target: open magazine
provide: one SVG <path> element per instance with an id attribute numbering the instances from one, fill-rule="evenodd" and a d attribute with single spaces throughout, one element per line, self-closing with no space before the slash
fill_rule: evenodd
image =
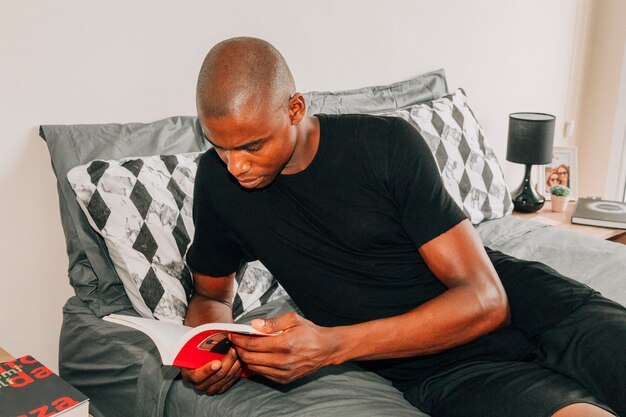
<path id="1" fill-rule="evenodd" d="M 194 327 L 151 319 L 116 314 L 112 314 L 102 318 L 107 321 L 124 325 L 141 331 L 153 340 L 160 354 L 163 364 L 187 368 L 195 369 L 213 360 L 219 360 L 229 351 L 231 344 L 227 336 L 230 332 L 258 336 L 272 336 L 259 331 L 248 325 L 228 323 L 210 323 Z M 242 376 L 248 376 L 245 368 Z"/>

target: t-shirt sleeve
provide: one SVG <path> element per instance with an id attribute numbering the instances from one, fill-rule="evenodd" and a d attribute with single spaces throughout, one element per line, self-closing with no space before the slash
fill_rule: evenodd
<path id="1" fill-rule="evenodd" d="M 243 254 L 240 246 L 234 236 L 227 229 L 217 213 L 213 204 L 206 182 L 209 175 L 206 169 L 207 155 L 203 155 L 199 163 L 194 185 L 193 216 L 195 231 L 192 243 L 186 255 L 187 265 L 195 272 L 213 277 L 224 276 L 236 272 L 243 259 Z"/>
<path id="2" fill-rule="evenodd" d="M 445 188 L 433 155 L 425 141 L 419 132 L 405 120 L 398 118 L 394 135 L 391 139 L 391 150 L 388 164 L 390 187 L 398 205 L 403 226 L 413 241 L 417 248 L 452 228 L 467 217 L 449 194 Z"/>

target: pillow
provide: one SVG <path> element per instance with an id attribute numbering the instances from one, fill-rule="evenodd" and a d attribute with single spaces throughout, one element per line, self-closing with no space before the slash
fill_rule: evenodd
<path id="1" fill-rule="evenodd" d="M 69 169 L 96 159 L 119 159 L 131 156 L 145 156 L 177 154 L 207 150 L 211 145 L 204 139 L 196 117 L 179 116 L 148 123 L 73 125 L 41 125 L 39 135 L 46 141 L 57 182 L 61 220 L 65 236 L 69 261 L 68 276 L 77 296 L 99 317 L 131 308 L 131 304 L 116 270 L 108 254 L 104 240 L 91 227 L 82 211 L 66 178 Z M 447 91 L 444 70 L 439 70 L 413 79 L 388 86 L 367 88 L 338 93 L 306 93 L 309 112 L 321 112 L 332 113 L 331 105 L 339 100 L 342 104 L 341 110 L 346 112 L 373 111 L 391 111 L 398 108 L 398 104 L 414 104 L 443 96 Z"/>
<path id="2" fill-rule="evenodd" d="M 288 295 L 263 264 L 259 261 L 255 261 L 244 265 L 236 275 L 236 291 L 233 302 L 233 319 L 237 320 L 252 310 L 278 298 L 283 297 Z"/>
<path id="3" fill-rule="evenodd" d="M 186 313 L 187 303 L 192 291 L 192 281 L 190 272 L 184 262 L 186 252 L 193 237 L 194 229 L 192 214 L 194 181 L 200 152 L 105 161 L 97 160 L 70 170 L 67 177 L 79 204 L 92 227 L 103 237 L 111 259 L 134 309 L 142 316 L 181 323 Z M 285 293 L 270 273 L 259 264 L 251 267 L 245 267 L 236 275 L 234 309 L 234 316 L 244 314 L 249 310 Z"/>
<path id="4" fill-rule="evenodd" d="M 445 186 L 448 192 L 474 225 L 484 220 L 497 219 L 512 212 L 512 204 L 511 197 L 495 153 L 486 140 L 484 133 L 467 103 L 467 98 L 462 88 L 453 93 L 427 103 L 417 105 L 385 114 L 404 118 L 411 123 L 423 136 L 435 158 Z"/>
<path id="5" fill-rule="evenodd" d="M 439 69 L 405 81 L 383 86 L 373 86 L 336 92 L 310 92 L 304 94 L 307 105 L 307 114 L 314 114 L 321 113 L 330 114 L 361 113 L 376 113 L 387 112 L 436 99 L 448 93 L 444 69 Z"/>
<path id="6" fill-rule="evenodd" d="M 53 170 L 57 178 L 57 184 L 61 222 L 64 230 L 69 263 L 68 268 L 68 278 L 76 294 L 98 317 L 132 308 L 132 305 L 108 253 L 104 240 L 90 226 L 77 201 L 74 193 L 66 177 L 68 171 L 74 167 L 87 163 L 95 159 L 119 159 L 131 156 L 148 156 L 164 154 L 175 154 L 202 151 L 208 149 L 210 145 L 204 138 L 196 117 L 172 117 L 149 123 L 74 125 L 45 125 L 40 127 L 40 136 L 45 140 L 51 156 Z"/>

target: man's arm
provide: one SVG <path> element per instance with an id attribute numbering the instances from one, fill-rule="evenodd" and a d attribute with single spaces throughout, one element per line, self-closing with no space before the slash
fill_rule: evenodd
<path id="1" fill-rule="evenodd" d="M 195 272 L 193 272 L 194 291 L 189 303 L 185 319 L 185 324 L 194 327 L 205 323 L 216 322 L 228 323 L 233 321 L 232 316 L 233 285 L 235 273 L 221 277 L 212 277 Z"/>
<path id="2" fill-rule="evenodd" d="M 431 271 L 449 289 L 444 293 L 404 314 L 349 326 L 329 327 L 320 327 L 294 314 L 290 314 L 262 321 L 252 321 L 254 326 L 265 332 L 284 331 L 281 335 L 268 338 L 253 338 L 233 334 L 231 339 L 236 346 L 238 354 L 251 370 L 259 372 L 276 382 L 286 383 L 310 373 L 324 366 L 342 363 L 348 360 L 369 360 L 415 356 L 436 353 L 471 341 L 508 324 L 510 320 L 508 302 L 505 291 L 490 261 L 474 228 L 466 219 L 451 229 L 421 246 L 419 251 Z"/>
<path id="3" fill-rule="evenodd" d="M 423 245 L 419 251 L 431 271 L 449 290 L 403 315 L 336 329 L 343 348 L 337 352 L 339 361 L 354 359 L 378 359 L 422 355 L 437 353 L 468 342 L 509 324 L 510 316 L 507 296 L 498 276 L 486 253 L 476 232 L 468 220 L 464 220 L 447 232 Z M 368 343 L 358 344 L 359 333 L 366 333 L 370 336 Z"/>
<path id="4" fill-rule="evenodd" d="M 193 272 L 194 292 L 190 300 L 184 324 L 194 327 L 208 322 L 232 322 L 232 312 L 233 284 L 235 273 L 221 277 L 212 277 Z M 234 349 L 232 347 L 222 360 L 214 360 L 197 369 L 181 369 L 182 377 L 193 384 L 196 390 L 206 392 L 210 394 L 220 394 L 226 391 L 240 378 L 242 370 L 241 363 Z"/>

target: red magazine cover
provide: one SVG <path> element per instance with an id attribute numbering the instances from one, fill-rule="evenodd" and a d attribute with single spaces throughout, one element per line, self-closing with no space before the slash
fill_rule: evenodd
<path id="1" fill-rule="evenodd" d="M 0 417 L 63 416 L 67 415 L 88 416 L 88 398 L 51 371 L 51 370 L 29 355 L 17 359 L 0 363 Z"/>
<path id="2" fill-rule="evenodd" d="M 218 360 L 227 354 L 232 345 L 229 340 L 227 331 L 217 330 L 208 330 L 191 337 L 179 351 L 172 364 L 179 367 L 195 369 L 213 360 Z M 244 366 L 242 373 L 242 377 L 249 377 L 250 371 Z"/>

